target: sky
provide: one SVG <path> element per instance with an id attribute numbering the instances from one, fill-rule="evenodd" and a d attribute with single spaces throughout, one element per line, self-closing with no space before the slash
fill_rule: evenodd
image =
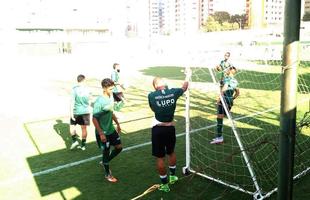
<path id="1" fill-rule="evenodd" d="M 223 9 L 221 10 L 226 11 L 230 13 L 231 14 L 239 14 L 244 13 L 245 9 L 245 6 L 246 0 L 213 0 L 219 4 L 219 5 L 218 9 Z"/>

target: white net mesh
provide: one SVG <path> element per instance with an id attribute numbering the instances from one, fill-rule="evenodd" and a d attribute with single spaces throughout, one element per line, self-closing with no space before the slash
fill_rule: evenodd
<path id="1" fill-rule="evenodd" d="M 217 108 L 216 101 L 219 89 L 217 72 L 213 69 L 223 58 L 225 51 L 231 51 L 231 63 L 239 70 L 235 76 L 239 83 L 240 95 L 234 102 L 231 112 L 232 119 L 244 148 L 244 153 L 248 156 L 251 167 L 257 180 L 257 184 L 264 195 L 277 187 L 279 142 L 280 124 L 280 106 L 282 59 L 282 41 L 267 34 L 263 33 L 255 35 L 247 35 L 247 42 L 227 42 L 225 50 L 217 49 L 192 53 L 192 79 L 190 99 L 190 121 L 191 125 L 190 144 L 190 168 L 197 172 L 209 177 L 222 181 L 234 187 L 254 193 L 258 189 L 255 185 L 244 157 L 235 137 L 232 127 L 232 121 L 224 118 L 223 127 L 224 145 L 211 145 L 210 141 L 215 137 L 217 124 L 216 119 Z M 310 165 L 309 149 L 310 145 L 309 113 L 310 89 L 310 73 L 309 62 L 305 58 L 301 57 L 301 62 L 298 68 L 297 123 L 298 130 L 296 139 L 295 162 L 294 176 L 308 169 Z M 216 83 L 212 80 L 209 67 L 217 79 Z M 306 49 L 305 45 L 301 42 L 302 52 Z"/>

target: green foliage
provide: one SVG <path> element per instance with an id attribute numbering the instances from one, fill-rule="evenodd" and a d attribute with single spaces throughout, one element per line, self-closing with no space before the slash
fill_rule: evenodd
<path id="1" fill-rule="evenodd" d="M 304 21 L 310 21 L 310 12 L 305 12 L 305 13 L 302 19 Z"/>
<path id="2" fill-rule="evenodd" d="M 232 15 L 230 18 L 230 23 L 236 23 L 238 24 L 238 28 L 240 29 L 244 28 L 244 25 L 246 20 L 246 16 L 245 14 L 241 15 L 235 14 L 237 15 Z"/>
<path id="3" fill-rule="evenodd" d="M 213 18 L 221 24 L 221 26 L 224 22 L 228 22 L 230 20 L 230 16 L 228 12 L 222 11 L 218 11 L 220 12 L 215 12 L 213 16 L 215 17 Z"/>
<path id="4" fill-rule="evenodd" d="M 213 18 L 215 17 L 209 16 L 204 26 L 202 27 L 203 31 L 207 32 L 220 31 L 220 27 L 221 27 L 220 23 Z"/>
<path id="5" fill-rule="evenodd" d="M 215 12 L 215 14 L 214 15 L 210 15 L 207 20 L 202 27 L 202 30 L 206 32 L 224 31 L 235 30 L 242 28 L 246 19 L 245 16 L 246 15 L 236 15 L 230 16 L 229 13 L 225 12 Z"/>

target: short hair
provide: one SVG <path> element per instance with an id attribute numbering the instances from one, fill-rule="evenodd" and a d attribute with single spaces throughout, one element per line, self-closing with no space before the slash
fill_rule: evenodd
<path id="1" fill-rule="evenodd" d="M 82 82 L 85 78 L 86 77 L 82 74 L 81 74 L 77 76 L 77 80 L 78 82 Z"/>
<path id="2" fill-rule="evenodd" d="M 230 52 L 226 52 L 225 55 L 228 54 L 226 55 L 230 56 Z"/>
<path id="3" fill-rule="evenodd" d="M 115 69 L 117 65 L 120 65 L 118 63 L 114 63 L 113 65 L 113 69 Z"/>
<path id="4" fill-rule="evenodd" d="M 237 71 L 236 67 L 234 66 L 230 66 L 229 69 L 231 70 L 233 70 Z"/>
<path id="5" fill-rule="evenodd" d="M 157 85 L 157 87 L 161 86 L 165 86 L 165 82 L 162 78 L 158 77 L 155 77 L 153 80 L 153 86 L 155 89 Z"/>
<path id="6" fill-rule="evenodd" d="M 114 86 L 114 84 L 113 80 L 110 79 L 110 78 L 106 78 L 102 80 L 101 83 L 102 88 L 106 88 L 109 87 Z"/>

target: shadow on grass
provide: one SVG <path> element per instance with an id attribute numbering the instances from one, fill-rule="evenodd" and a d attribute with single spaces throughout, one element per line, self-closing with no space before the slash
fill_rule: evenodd
<path id="1" fill-rule="evenodd" d="M 67 149 L 69 149 L 71 145 L 71 140 L 70 129 L 70 125 L 68 123 L 64 123 L 61 119 L 56 119 L 56 125 L 55 123 L 53 127 L 55 131 L 55 132 L 61 137 L 65 144 Z"/>
<path id="2" fill-rule="evenodd" d="M 95 142 L 90 142 L 87 147 L 87 151 L 62 149 L 26 158 L 42 197 L 59 194 L 64 199 L 130 199 L 140 194 L 148 188 L 160 181 L 155 168 L 155 161 L 151 154 L 151 147 L 149 143 L 144 146 L 128 149 L 111 161 L 111 167 L 114 175 L 120 180 L 115 184 L 108 183 L 103 176 L 103 170 L 98 163 L 100 159 L 100 152 Z M 233 182 L 237 182 L 240 186 L 250 187 L 251 181 L 241 155 L 241 151 L 233 138 L 231 130 L 228 126 L 224 126 L 224 133 L 225 143 L 221 145 L 210 145 L 209 141 L 214 137 L 214 127 L 215 122 L 201 117 L 195 117 L 190 120 L 196 122 L 191 129 L 205 128 L 191 135 L 192 149 L 192 154 L 198 156 L 199 161 L 193 156 L 191 166 L 200 172 L 205 172 L 219 178 Z M 276 131 L 279 127 L 258 118 L 250 117 L 240 122 L 257 127 L 255 129 L 238 127 L 243 142 L 258 178 L 259 184 L 264 184 L 264 188 L 276 187 L 277 175 L 277 168 L 276 159 L 278 151 L 277 146 L 278 140 Z M 177 164 L 178 168 L 177 174 L 180 178 L 179 182 L 171 186 L 171 192 L 165 193 L 154 191 L 141 199 L 186 199 L 251 199 L 250 195 L 244 194 L 194 175 L 186 177 L 181 176 L 181 167 L 185 165 L 185 138 L 182 134 L 177 140 L 176 151 L 178 159 Z M 122 141 L 124 149 L 150 141 L 150 129 L 148 128 L 122 135 Z M 303 141 L 302 150 L 297 150 L 296 164 L 300 165 L 305 164 L 304 160 L 309 160 L 310 138 L 299 134 L 297 142 Z M 178 134 L 184 133 L 184 126 L 185 122 L 183 117 L 176 116 Z M 63 133 L 68 129 L 66 125 L 58 125 L 58 131 Z M 297 189 L 309 187 L 308 183 Z M 58 168 L 63 165 L 67 167 Z M 54 171 L 48 169 L 58 169 Z"/>

